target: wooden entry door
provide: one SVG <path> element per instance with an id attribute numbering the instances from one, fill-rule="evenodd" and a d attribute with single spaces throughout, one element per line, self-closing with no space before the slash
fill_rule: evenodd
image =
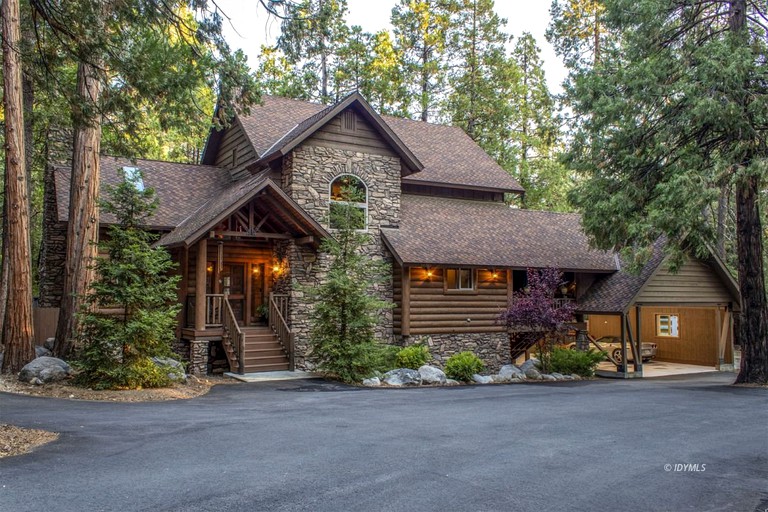
<path id="1" fill-rule="evenodd" d="M 265 276 L 266 264 L 262 263 L 253 263 L 250 265 L 251 269 L 250 274 L 250 323 L 251 325 L 266 323 L 267 301 L 266 274 Z"/>
<path id="2" fill-rule="evenodd" d="M 246 311 L 246 282 L 245 278 L 246 270 L 246 264 L 242 263 L 225 263 L 222 268 L 222 282 L 225 287 L 228 279 L 229 287 L 229 292 L 228 299 L 235 317 L 240 325 L 245 325 L 246 319 L 245 313 Z"/>

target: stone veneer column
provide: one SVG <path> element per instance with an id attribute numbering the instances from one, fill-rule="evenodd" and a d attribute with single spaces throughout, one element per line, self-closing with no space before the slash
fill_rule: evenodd
<path id="1" fill-rule="evenodd" d="M 44 174 L 45 192 L 43 210 L 43 220 L 39 267 L 39 299 L 38 306 L 43 307 L 60 307 L 63 290 L 65 261 L 66 255 L 66 224 L 58 222 L 55 182 L 55 170 L 51 167 L 47 167 Z"/>
<path id="2" fill-rule="evenodd" d="M 368 191 L 368 230 L 372 241 L 362 249 L 371 258 L 383 260 L 392 266 L 392 257 L 382 243 L 380 227 L 398 227 L 400 222 L 401 178 L 401 166 L 399 158 L 317 146 L 303 145 L 292 152 L 291 156 L 284 161 L 283 185 L 287 193 L 308 213 L 327 229 L 331 181 L 340 175 L 347 174 L 357 176 L 366 184 Z M 307 288 L 316 286 L 324 280 L 329 264 L 327 256 L 323 254 L 316 254 L 309 248 L 292 245 L 288 252 L 291 280 L 290 321 L 296 348 L 296 367 L 307 368 L 305 357 L 309 341 L 310 324 L 309 318 L 313 305 L 308 302 L 305 292 Z M 386 343 L 393 342 L 393 328 L 392 309 L 387 309 L 379 315 L 381 320 L 376 329 L 377 338 Z M 371 291 L 380 298 L 391 302 L 393 298 L 393 284 L 391 273 L 389 279 Z"/>
<path id="3" fill-rule="evenodd" d="M 206 375 L 208 370 L 209 348 L 209 341 L 191 341 L 189 349 L 189 365 L 188 372 L 193 375 Z"/>

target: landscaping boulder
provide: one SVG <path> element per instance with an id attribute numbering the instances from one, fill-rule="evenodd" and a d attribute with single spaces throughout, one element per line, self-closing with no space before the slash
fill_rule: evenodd
<path id="1" fill-rule="evenodd" d="M 472 377 L 473 381 L 479 384 L 489 384 L 493 382 L 493 379 L 489 376 L 483 376 L 478 374 L 474 374 Z"/>
<path id="2" fill-rule="evenodd" d="M 582 377 L 576 374 L 572 374 L 569 376 L 573 378 L 571 379 L 578 381 L 582 380 Z"/>
<path id="3" fill-rule="evenodd" d="M 170 380 L 174 382 L 186 382 L 186 374 L 184 366 L 180 362 L 170 358 L 160 357 L 151 357 L 150 360 L 157 366 L 163 370 L 167 371 L 167 375 Z"/>
<path id="4" fill-rule="evenodd" d="M 524 374 L 523 370 L 514 365 L 505 365 L 501 367 L 498 375 L 508 381 L 514 378 L 521 378 Z"/>
<path id="5" fill-rule="evenodd" d="M 520 365 L 520 369 L 521 369 L 523 373 L 526 373 L 528 369 L 533 368 L 537 369 L 540 365 L 540 361 L 539 360 L 535 358 L 531 358 Z"/>
<path id="6" fill-rule="evenodd" d="M 44 346 L 37 346 L 35 347 L 36 357 L 51 356 L 52 356 L 52 354 L 50 350 Z"/>
<path id="7" fill-rule="evenodd" d="M 564 375 L 560 373 L 556 372 L 552 372 L 551 374 L 556 380 L 560 381 L 565 380 Z"/>
<path id="8" fill-rule="evenodd" d="M 541 373 L 536 368 L 531 366 L 524 372 L 527 379 L 536 380 L 541 380 Z"/>
<path id="9" fill-rule="evenodd" d="M 422 365 L 418 370 L 423 384 L 445 384 L 447 379 L 445 373 L 440 369 L 433 366 L 427 365 Z"/>
<path id="10" fill-rule="evenodd" d="M 40 384 L 60 381 L 71 375 L 71 367 L 64 361 L 53 357 L 43 356 L 35 359 L 23 367 L 19 375 L 19 380 L 26 383 Z"/>
<path id="11" fill-rule="evenodd" d="M 55 343 L 55 337 L 51 337 L 46 339 L 43 346 L 48 349 L 48 350 L 53 351 Z"/>
<path id="12" fill-rule="evenodd" d="M 448 386 L 458 386 L 462 384 L 458 381 L 453 379 L 446 379 L 445 385 Z"/>
<path id="13" fill-rule="evenodd" d="M 549 374 L 541 374 L 541 380 L 548 381 L 555 381 L 557 380 L 553 375 Z"/>
<path id="14" fill-rule="evenodd" d="M 418 371 L 404 368 L 392 370 L 386 373 L 383 380 L 385 383 L 391 386 L 417 386 L 421 384 L 421 377 Z"/>
<path id="15" fill-rule="evenodd" d="M 377 387 L 381 385 L 381 380 L 377 377 L 373 377 L 371 378 L 365 379 L 362 381 L 362 385 L 368 387 Z"/>

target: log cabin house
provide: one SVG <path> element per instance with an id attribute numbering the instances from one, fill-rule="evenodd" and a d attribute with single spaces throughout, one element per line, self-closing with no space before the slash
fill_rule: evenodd
<path id="1" fill-rule="evenodd" d="M 155 188 L 160 206 L 149 227 L 162 234 L 158 244 L 170 250 L 182 278 L 177 297 L 183 307 L 179 320 L 177 351 L 189 362 L 191 373 L 206 374 L 226 354 L 228 370 L 238 373 L 311 367 L 307 357 L 311 303 L 303 290 L 322 282 L 329 261 L 320 249 L 322 239 L 334 234 L 327 217 L 343 186 L 356 188 L 364 199 L 357 203 L 366 221 L 360 227 L 372 236 L 364 252 L 391 265 L 391 281 L 373 291 L 396 306 L 381 313 L 377 333 L 382 342 L 403 344 L 426 339 L 438 364 L 463 349 L 476 352 L 492 370 L 510 361 L 509 334 L 495 320 L 515 292 L 526 287 L 526 268 L 559 267 L 567 280 L 558 300 L 575 302 L 594 335 L 623 333 L 635 343 L 650 338 L 665 343 L 660 354 L 669 359 L 715 365 L 729 362 L 731 313 L 738 306 L 735 284 L 718 259 L 690 260 L 679 275 L 666 273 L 661 246 L 640 276 L 626 274 L 615 254 L 590 249 L 578 215 L 515 209 L 503 203 L 506 194 L 523 194 L 523 188 L 459 128 L 378 115 L 358 92 L 330 106 L 268 96 L 248 115 L 239 115 L 227 129 L 211 132 L 200 165 L 101 157 L 102 183 L 116 183 L 119 169 L 141 168 L 146 186 Z M 55 186 L 45 200 L 46 205 L 38 319 L 54 311 L 60 304 L 68 201 L 69 169 L 55 168 Z M 40 336 L 51 335 L 41 324 Z M 104 226 L 115 220 L 103 215 Z"/>

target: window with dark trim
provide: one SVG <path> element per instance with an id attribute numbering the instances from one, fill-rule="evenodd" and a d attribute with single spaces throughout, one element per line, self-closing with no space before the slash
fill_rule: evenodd
<path id="1" fill-rule="evenodd" d="M 470 268 L 448 268 L 446 271 L 446 290 L 475 290 L 475 281 L 474 270 Z"/>
<path id="2" fill-rule="evenodd" d="M 334 220 L 338 208 L 343 205 L 352 206 L 354 211 L 359 212 L 353 222 L 355 229 L 362 230 L 366 230 L 368 221 L 368 204 L 367 187 L 361 179 L 353 175 L 342 175 L 335 178 L 330 185 L 330 196 L 329 207 L 330 219 L 329 223 L 331 228 L 337 228 L 339 227 Z"/>

